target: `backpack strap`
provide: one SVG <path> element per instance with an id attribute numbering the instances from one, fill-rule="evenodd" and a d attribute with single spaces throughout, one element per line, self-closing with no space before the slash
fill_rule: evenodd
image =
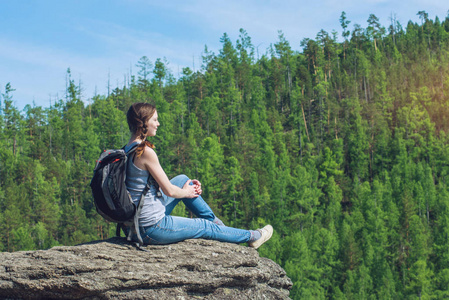
<path id="1" fill-rule="evenodd" d="M 151 173 L 147 180 L 147 182 L 139 200 L 139 203 L 136 209 L 136 213 L 135 214 L 132 222 L 125 224 L 130 227 L 128 232 L 127 239 L 130 243 L 132 240 L 132 234 L 136 234 L 138 241 L 134 243 L 137 249 L 144 251 L 149 251 L 142 248 L 143 242 L 140 232 L 139 223 L 139 219 L 146 195 L 151 188 L 152 178 Z M 134 153 L 138 146 L 137 144 L 127 151 L 125 149 L 126 145 L 122 149 L 125 151 L 128 158 L 128 163 L 131 163 L 134 157 L 135 153 Z M 120 230 L 124 224 L 117 224 L 116 233 L 117 236 L 120 236 Z"/>
<path id="2" fill-rule="evenodd" d="M 143 245 L 143 240 L 140 233 L 139 220 L 139 219 L 146 195 L 150 189 L 151 185 L 150 186 L 151 182 L 150 180 L 151 176 L 149 176 L 147 182 L 147 183 L 141 195 L 133 221 L 131 228 L 128 233 L 127 240 L 130 241 L 132 240 L 132 235 L 134 232 L 137 236 L 138 242 L 135 242 L 136 247 L 140 250 L 145 250 L 140 247 Z"/>
<path id="3" fill-rule="evenodd" d="M 133 145 L 127 152 L 126 149 L 126 145 L 122 147 L 123 151 L 125 151 L 126 155 L 129 156 L 129 155 L 134 153 L 136 150 L 139 144 L 136 142 L 135 142 L 131 145 Z"/>

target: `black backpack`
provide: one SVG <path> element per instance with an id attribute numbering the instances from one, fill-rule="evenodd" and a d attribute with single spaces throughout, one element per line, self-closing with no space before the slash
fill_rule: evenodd
<path id="1" fill-rule="evenodd" d="M 138 222 L 145 196 L 149 190 L 152 180 L 150 175 L 141 196 L 138 206 L 134 204 L 128 191 L 125 184 L 126 176 L 126 170 L 129 158 L 135 151 L 138 146 L 135 146 L 126 153 L 124 148 L 116 150 L 105 150 L 100 156 L 96 163 L 93 177 L 90 184 L 96 209 L 99 214 L 109 221 L 117 223 L 117 229 L 116 234 L 120 237 L 120 230 L 124 225 L 130 229 L 127 236 L 127 240 L 131 241 L 133 234 L 136 234 L 138 241 L 136 245 L 139 250 L 144 243 L 141 237 Z"/>

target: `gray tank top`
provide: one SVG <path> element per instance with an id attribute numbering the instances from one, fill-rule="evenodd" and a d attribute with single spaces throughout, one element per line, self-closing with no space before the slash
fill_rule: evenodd
<path id="1" fill-rule="evenodd" d="M 145 196 L 145 201 L 142 208 L 139 220 L 140 226 L 147 227 L 155 224 L 165 216 L 165 208 L 162 197 L 157 197 L 157 189 L 153 184 L 149 191 Z M 127 167 L 125 183 L 133 201 L 137 206 L 143 190 L 147 182 L 149 174 L 148 170 L 142 170 L 135 165 L 132 160 L 132 156 L 130 156 L 129 162 Z M 125 147 L 125 151 L 127 151 L 133 147 L 136 143 L 130 145 Z"/>

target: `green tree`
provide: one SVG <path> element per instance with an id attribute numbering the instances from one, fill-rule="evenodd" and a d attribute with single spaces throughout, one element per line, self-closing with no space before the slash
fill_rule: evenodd
<path id="1" fill-rule="evenodd" d="M 242 217 L 240 205 L 240 190 L 239 186 L 243 180 L 241 176 L 240 163 L 235 157 L 231 156 L 225 160 L 225 164 L 224 176 L 227 180 L 223 183 L 228 196 L 226 200 L 224 200 L 223 205 L 223 215 L 225 215 L 229 221 L 230 226 L 236 227 L 240 227 L 240 220 Z"/>
<path id="2" fill-rule="evenodd" d="M 222 147 L 218 141 L 218 137 L 213 134 L 211 136 L 204 139 L 201 144 L 201 149 L 199 157 L 200 165 L 198 169 L 199 177 L 201 180 L 203 188 L 203 197 L 213 209 L 221 211 L 221 198 L 222 178 L 220 175 L 223 169 L 224 158 Z"/>
<path id="3" fill-rule="evenodd" d="M 146 87 L 149 85 L 149 81 L 152 68 L 153 68 L 153 64 L 152 63 L 147 56 L 142 56 L 139 60 L 135 66 L 139 68 L 138 73 L 139 77 L 138 78 L 139 83 L 144 87 Z"/>
<path id="4" fill-rule="evenodd" d="M 3 122 L 4 124 L 3 135 L 5 139 L 7 147 L 11 149 L 13 154 L 17 155 L 18 141 L 20 138 L 20 134 L 22 126 L 22 117 L 20 113 L 16 107 L 15 107 L 12 99 L 13 97 L 12 93 L 16 90 L 12 88 L 10 83 L 5 84 L 5 91 L 2 95 L 3 101 L 2 114 L 3 112 Z"/>
<path id="5" fill-rule="evenodd" d="M 155 62 L 153 71 L 155 80 L 156 80 L 160 88 L 162 88 L 163 81 L 167 75 L 168 74 L 166 66 L 167 62 L 163 62 L 160 58 L 157 58 Z"/>
<path id="6" fill-rule="evenodd" d="M 28 227 L 28 226 L 24 227 L 20 226 L 20 227 L 12 231 L 13 242 L 14 242 L 15 247 L 14 251 L 23 251 L 35 249 L 35 245 L 31 236 L 31 231 Z"/>
<path id="7" fill-rule="evenodd" d="M 322 270 L 315 265 L 312 252 L 303 234 L 299 230 L 286 238 L 283 244 L 284 251 L 283 255 L 288 258 L 284 268 L 291 279 L 293 283 L 293 287 L 289 294 L 292 299 L 325 299 L 325 291 L 320 282 L 320 278 L 324 275 Z"/>

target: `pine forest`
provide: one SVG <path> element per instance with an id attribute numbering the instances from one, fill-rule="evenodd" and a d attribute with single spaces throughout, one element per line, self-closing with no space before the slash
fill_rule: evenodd
<path id="1" fill-rule="evenodd" d="M 133 102 L 150 102 L 156 105 L 161 125 L 156 136 L 151 140 L 168 177 L 184 174 L 201 180 L 204 198 L 226 225 L 250 229 L 272 224 L 275 230 L 272 239 L 257 251 L 280 264 L 294 283 L 290 296 L 294 299 L 449 299 L 449 181 L 449 54 L 449 15 L 444 21 L 429 19 L 426 11 L 419 11 L 419 22 L 400 23 L 392 17 L 389 23 L 382 25 L 375 15 L 369 15 L 365 28 L 348 20 L 344 11 L 340 15 L 340 32 L 319 31 L 314 38 L 304 38 L 299 45 L 291 45 L 282 31 L 264 53 L 252 44 L 250 34 L 241 29 L 235 42 L 225 33 L 220 39 L 221 47 L 217 54 L 205 47 L 197 70 L 186 67 L 175 77 L 166 59 L 142 56 L 118 86 L 110 87 L 107 95 L 84 96 L 82 85 L 75 80 L 68 68 L 66 92 L 45 107 L 27 104 L 22 111 L 15 106 L 14 87 L 9 83 L 2 87 L 0 101 L 0 251 L 45 249 L 58 245 L 72 245 L 115 236 L 115 224 L 106 222 L 95 210 L 89 185 L 96 160 L 103 149 L 122 148 L 130 137 L 125 114 Z M 189 217 L 193 215 L 183 206 L 178 206 L 173 214 Z"/>

